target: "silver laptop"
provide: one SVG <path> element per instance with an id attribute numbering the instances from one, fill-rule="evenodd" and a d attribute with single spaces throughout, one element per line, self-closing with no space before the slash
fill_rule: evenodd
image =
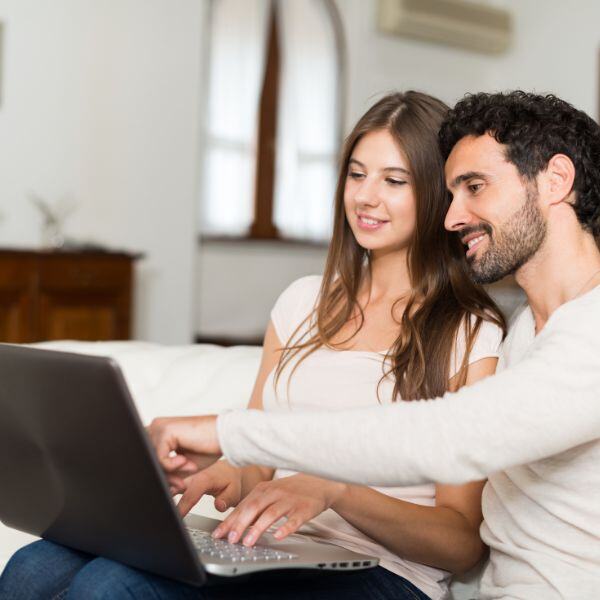
<path id="1" fill-rule="evenodd" d="M 0 479 L 4 491 L 0 495 L 0 520 L 6 525 L 85 552 L 119 561 L 137 568 L 194 585 L 203 585 L 209 577 L 230 577 L 271 570 L 302 569 L 349 571 L 377 566 L 379 559 L 295 535 L 279 542 L 267 533 L 254 548 L 213 539 L 210 534 L 220 521 L 191 514 L 182 520 L 169 493 L 167 483 L 139 417 L 119 367 L 113 359 L 19 346 L 0 344 Z"/>

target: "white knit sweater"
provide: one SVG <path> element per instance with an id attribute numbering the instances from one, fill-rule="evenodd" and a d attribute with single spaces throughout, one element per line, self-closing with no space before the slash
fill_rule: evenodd
<path id="1" fill-rule="evenodd" d="M 219 438 L 226 457 L 234 464 L 261 464 L 371 485 L 413 485 L 429 481 L 458 483 L 490 477 L 484 492 L 484 520 L 482 535 L 491 548 L 491 560 L 482 583 L 482 597 L 539 600 L 567 599 L 590 600 L 600 598 L 600 287 L 554 311 L 541 333 L 535 337 L 530 309 L 523 310 L 507 339 L 499 374 L 440 399 L 323 413 L 303 412 L 266 414 L 261 411 L 236 411 L 222 415 L 218 421 Z"/>

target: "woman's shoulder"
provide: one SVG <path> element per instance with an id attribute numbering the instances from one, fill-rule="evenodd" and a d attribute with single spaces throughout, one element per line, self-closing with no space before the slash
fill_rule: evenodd
<path id="1" fill-rule="evenodd" d="M 313 301 L 315 299 L 319 292 L 323 277 L 322 275 L 308 275 L 295 280 L 282 292 L 280 298 L 287 298 L 294 299 L 310 297 Z"/>
<path id="2" fill-rule="evenodd" d="M 479 342 L 481 344 L 485 343 L 499 348 L 502 342 L 504 335 L 504 331 L 502 327 L 489 317 L 488 318 L 482 319 L 480 327 L 476 338 L 475 343 Z M 476 315 L 470 315 L 472 325 L 474 325 L 477 319 Z"/>
<path id="3" fill-rule="evenodd" d="M 504 334 L 503 329 L 496 323 L 490 319 L 483 319 L 472 343 L 467 361 L 468 365 L 484 358 L 499 358 Z M 477 321 L 477 315 L 469 314 L 463 321 L 458 329 L 455 342 L 455 348 L 451 362 L 451 376 L 458 372 L 462 364 L 467 347 L 467 337 L 468 329 L 472 329 L 475 325 Z M 471 327 L 466 327 L 468 322 Z"/>
<path id="4" fill-rule="evenodd" d="M 317 304 L 322 281 L 322 275 L 310 275 L 294 280 L 281 294 L 275 304 L 271 313 L 271 319 L 281 343 L 286 343 L 295 330 L 312 312 Z"/>

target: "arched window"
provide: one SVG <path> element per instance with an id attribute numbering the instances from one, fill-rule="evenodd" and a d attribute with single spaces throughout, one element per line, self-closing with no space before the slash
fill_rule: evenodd
<path id="1" fill-rule="evenodd" d="M 205 235 L 318 240 L 327 238 L 330 232 L 337 157 L 341 136 L 343 86 L 342 81 L 341 30 L 333 2 L 329 0 L 213 0 L 210 22 L 208 97 L 205 125 L 204 159 L 202 167 L 200 209 L 201 230 Z"/>

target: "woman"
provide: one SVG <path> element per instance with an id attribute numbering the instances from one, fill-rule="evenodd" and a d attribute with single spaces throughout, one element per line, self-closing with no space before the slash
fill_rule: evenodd
<path id="1" fill-rule="evenodd" d="M 447 206 L 442 159 L 437 146 L 437 131 L 448 107 L 424 93 L 391 94 L 374 105 L 359 121 L 345 143 L 335 200 L 334 230 L 324 276 L 303 278 L 292 284 L 276 302 L 265 338 L 263 357 L 249 406 L 266 410 L 329 409 L 436 397 L 493 373 L 505 325 L 502 315 L 484 291 L 471 284 L 458 239 L 449 238 L 442 227 Z M 328 598 L 338 595 L 360 598 L 444 598 L 450 573 L 467 570 L 481 558 L 485 549 L 478 535 L 482 481 L 461 486 L 427 485 L 408 488 L 368 488 L 254 466 L 238 469 L 222 461 L 191 477 L 170 476 L 173 493 L 184 492 L 178 506 L 184 515 L 204 492 L 214 496 L 217 509 L 238 506 L 214 533 L 231 541 L 253 545 L 267 528 L 285 517 L 285 522 L 276 526 L 275 536 L 282 538 L 302 527 L 302 532 L 338 545 L 380 557 L 380 568 L 294 583 L 293 589 L 259 583 L 197 590 L 145 574 L 103 559 L 94 559 L 39 541 L 14 555 L 0 582 L 0 593 L 49 556 L 66 568 L 54 571 L 39 587 L 54 594 L 69 587 L 69 597 L 85 597 L 94 589 L 96 597 L 126 597 L 143 597 L 151 592 L 157 597 L 236 598 Z"/>

